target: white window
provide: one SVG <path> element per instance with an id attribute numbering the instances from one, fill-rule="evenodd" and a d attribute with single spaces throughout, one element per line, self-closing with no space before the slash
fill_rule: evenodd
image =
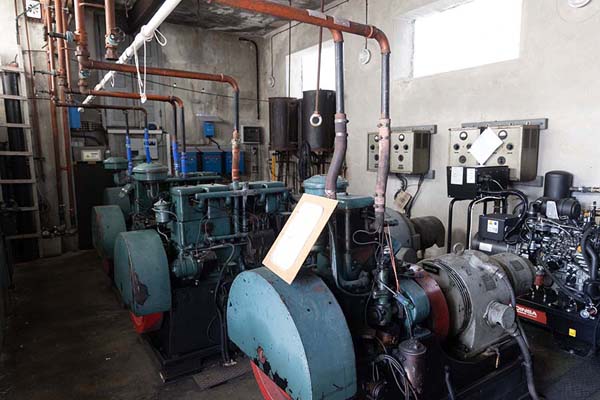
<path id="1" fill-rule="evenodd" d="M 290 97 L 294 97 L 299 98 L 303 97 L 303 92 L 309 90 L 316 90 L 317 80 L 318 58 L 318 45 L 291 54 L 291 90 Z M 334 43 L 331 41 L 323 42 L 321 64 L 321 81 L 320 88 L 326 90 L 335 90 L 335 54 Z M 288 64 L 289 56 L 286 56 L 286 78 L 289 82 L 290 78 L 289 63 Z"/>
<path id="2" fill-rule="evenodd" d="M 398 32 L 404 35 L 412 35 L 412 40 L 402 40 L 401 54 L 413 61 L 400 66 L 404 78 L 421 77 L 485 65 L 519 58 L 520 51 L 522 11 L 523 0 L 439 0 L 428 6 L 403 16 L 399 23 L 403 25 Z"/>

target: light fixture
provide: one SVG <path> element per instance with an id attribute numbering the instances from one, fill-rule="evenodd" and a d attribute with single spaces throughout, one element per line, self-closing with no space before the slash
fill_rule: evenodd
<path id="1" fill-rule="evenodd" d="M 576 8 L 580 8 L 584 7 L 590 3 L 592 1 L 590 0 L 568 0 L 568 3 L 571 7 Z"/>

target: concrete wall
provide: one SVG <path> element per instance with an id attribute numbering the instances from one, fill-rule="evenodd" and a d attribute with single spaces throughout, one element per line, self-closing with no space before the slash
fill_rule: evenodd
<path id="1" fill-rule="evenodd" d="M 434 215 L 447 222 L 447 207 L 445 170 L 448 160 L 448 129 L 459 126 L 463 122 L 547 117 L 550 121 L 550 129 L 542 133 L 538 176 L 554 168 L 574 172 L 576 185 L 600 184 L 598 173 L 600 148 L 595 142 L 600 119 L 600 81 L 596 78 L 600 67 L 598 44 L 600 16 L 600 1 L 594 1 L 586 8 L 575 10 L 568 7 L 566 1 L 524 0 L 521 51 L 521 57 L 516 60 L 406 81 L 396 80 L 392 83 L 391 115 L 394 126 L 437 124 L 439 133 L 432 140 L 432 169 L 436 170 L 435 181 L 425 180 L 421 194 L 413 209 L 413 215 Z M 376 173 L 366 171 L 366 133 L 375 130 L 379 114 L 379 61 L 377 45 L 373 41 L 368 45 L 374 56 L 370 64 L 363 66 L 357 61 L 365 39 L 345 34 L 346 108 L 350 122 L 349 127 L 348 175 L 353 193 L 373 195 Z M 417 8 L 428 5 L 432 0 L 370 0 L 370 23 L 382 28 L 393 41 L 394 19 Z M 287 53 L 287 34 L 275 36 L 274 45 L 276 88 L 266 90 L 265 97 L 285 95 L 285 57 Z M 292 52 L 317 44 L 318 28 L 302 25 L 292 30 Z M 351 0 L 329 13 L 364 22 L 364 0 Z M 399 180 L 392 175 L 389 180 L 387 200 L 391 206 L 393 195 L 400 186 Z M 266 51 L 263 60 L 265 82 L 270 66 L 270 54 Z M 541 194 L 541 188 L 523 188 L 533 198 Z M 580 199 L 588 206 L 598 197 L 582 195 Z M 464 232 L 464 212 L 459 212 L 455 217 Z M 402 55 L 394 53 L 392 60 Z M 501 22 L 491 21 L 491 26 Z"/>

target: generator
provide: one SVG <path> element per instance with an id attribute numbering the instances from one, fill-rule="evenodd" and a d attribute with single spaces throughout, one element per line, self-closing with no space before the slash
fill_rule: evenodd
<path id="1" fill-rule="evenodd" d="M 598 344 L 598 330 L 600 323 L 598 308 L 600 301 L 598 270 L 598 260 L 600 256 L 600 227 L 597 220 L 597 211 L 594 203 L 589 210 L 583 210 L 579 201 L 572 196 L 572 190 L 593 191 L 588 188 L 573 188 L 573 174 L 563 171 L 550 171 L 545 176 L 544 196 L 529 204 L 518 207 L 519 213 L 525 217 L 521 220 L 517 214 L 487 214 L 480 216 L 479 231 L 473 241 L 473 248 L 491 254 L 507 251 L 518 255 L 532 262 L 536 269 L 535 284 L 518 299 L 517 313 L 522 319 L 551 331 L 561 346 L 570 351 L 583 355 L 596 353 Z"/>
<path id="2" fill-rule="evenodd" d="M 120 157 L 110 157 L 103 161 L 104 169 L 112 172 L 115 186 L 104 189 L 103 197 L 103 205 L 94 207 L 92 211 L 92 244 L 102 259 L 104 269 L 112 278 L 113 268 L 114 243 L 118 233 L 133 230 L 146 229 L 155 226 L 154 214 L 152 209 L 160 194 L 172 187 L 187 185 L 193 185 L 218 182 L 222 179 L 219 174 L 208 172 L 195 172 L 184 175 L 168 176 L 168 168 L 157 162 L 146 163 L 141 160 L 132 159 L 131 173 L 128 173 L 128 161 Z"/>
<path id="3" fill-rule="evenodd" d="M 383 231 L 369 230 L 373 217 L 373 197 L 349 195 L 338 186 L 337 206 L 294 281 L 290 285 L 267 267 L 244 271 L 235 278 L 229 293 L 227 320 L 229 337 L 251 360 L 252 370 L 265 399 L 447 399 L 518 399 L 530 394 L 537 399 L 532 377 L 531 360 L 524 335 L 518 324 L 514 307 L 516 296 L 524 294 L 534 283 L 535 269 L 529 261 L 511 253 L 490 256 L 478 251 L 469 251 L 456 247 L 453 253 L 430 259 L 409 259 L 403 256 L 407 253 L 424 255 L 422 250 L 434 245 L 443 246 L 445 232 L 440 221 L 432 216 L 418 222 L 387 208 Z M 306 194 L 325 195 L 315 180 L 304 183 Z"/>
<path id="4" fill-rule="evenodd" d="M 136 174 L 137 189 L 146 191 L 136 195 L 137 202 L 132 218 L 132 229 L 118 232 L 113 227 L 115 221 L 123 222 L 121 210 L 116 206 L 97 210 L 96 218 L 103 223 L 97 225 L 106 236 L 113 235 L 114 284 L 123 303 L 129 310 L 134 327 L 146 340 L 159 363 L 161 378 L 166 381 L 200 370 L 207 358 L 221 354 L 224 363 L 231 363 L 224 317 L 229 287 L 233 278 L 242 271 L 258 267 L 287 216 L 291 200 L 287 189 L 279 182 L 244 182 L 237 188 L 232 184 L 206 184 L 179 186 L 156 184 L 161 171 L 145 169 L 145 178 Z"/>

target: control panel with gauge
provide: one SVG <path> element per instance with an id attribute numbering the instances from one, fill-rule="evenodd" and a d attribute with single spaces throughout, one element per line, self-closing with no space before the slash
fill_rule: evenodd
<path id="1" fill-rule="evenodd" d="M 390 172 L 402 174 L 425 174 L 429 171 L 430 165 L 430 158 L 431 136 L 435 132 L 435 128 L 431 127 L 429 129 L 417 130 L 418 129 L 393 128 L 390 139 Z M 369 133 L 368 138 L 367 170 L 376 171 L 378 167 L 379 157 L 378 133 Z"/>
<path id="2" fill-rule="evenodd" d="M 537 175 L 540 127 L 539 125 L 497 125 L 499 126 L 467 127 L 450 129 L 449 166 L 454 167 L 474 167 L 479 165 L 492 166 L 509 166 L 510 181 L 521 181 L 525 182 L 535 180 Z M 489 129 L 500 139 L 499 145 L 484 163 L 480 164 L 470 151 L 472 147 L 480 137 L 482 133 Z"/>

